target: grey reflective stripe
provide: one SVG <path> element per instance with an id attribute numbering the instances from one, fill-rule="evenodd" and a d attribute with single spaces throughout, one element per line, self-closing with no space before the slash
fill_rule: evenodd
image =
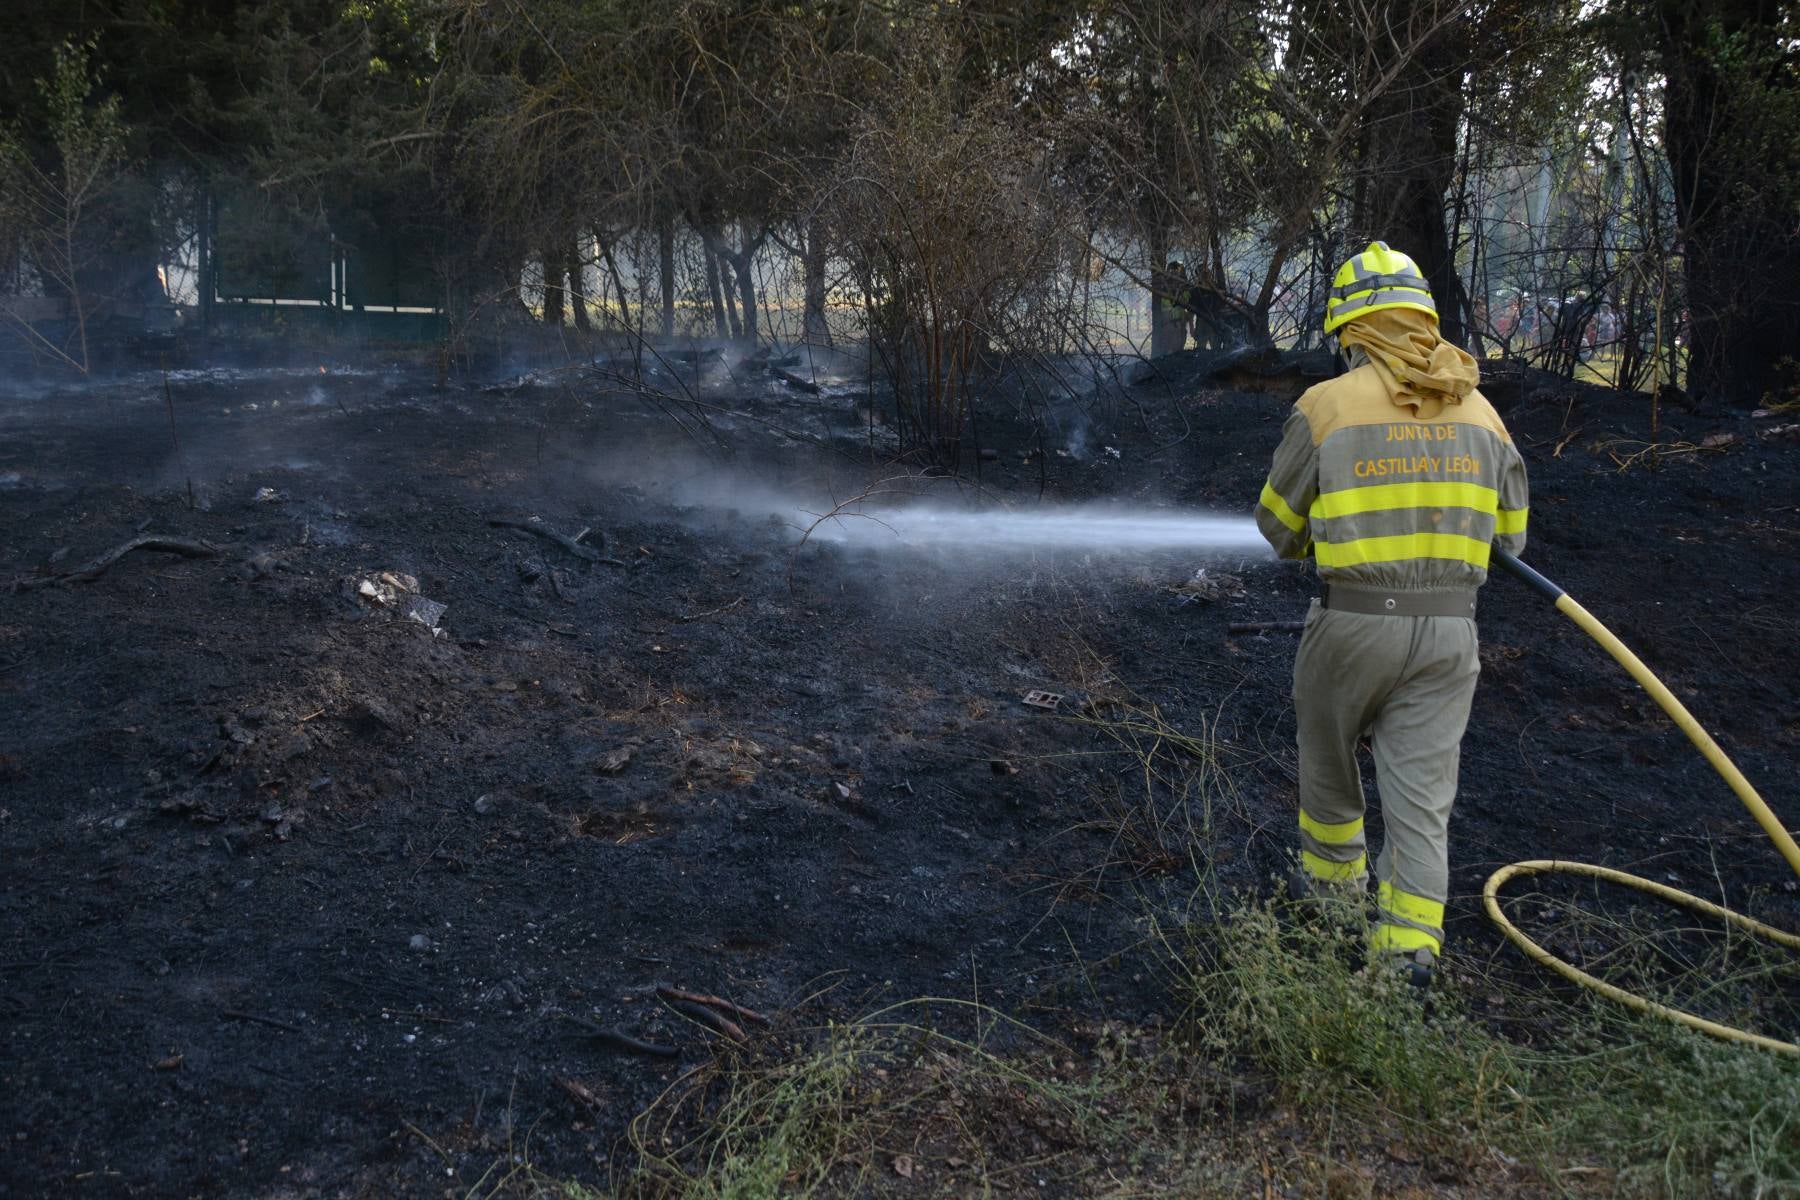
<path id="1" fill-rule="evenodd" d="M 1391 289 L 1371 292 L 1365 295 L 1328 305 L 1328 315 L 1334 317 L 1368 307 L 1381 304 L 1406 303 L 1427 309 L 1435 315 L 1437 310 L 1429 293 L 1411 289 Z"/>
<path id="2" fill-rule="evenodd" d="M 1360 275 L 1349 283 L 1331 288 L 1330 296 L 1335 299 L 1343 299 L 1363 291 L 1387 288 L 1412 288 L 1429 293 L 1429 286 L 1423 278 L 1414 273 L 1398 273 L 1394 274 L 1382 274 Z"/>

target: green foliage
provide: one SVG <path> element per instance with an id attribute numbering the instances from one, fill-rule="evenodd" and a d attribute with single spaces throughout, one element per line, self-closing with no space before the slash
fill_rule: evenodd
<path id="1" fill-rule="evenodd" d="M 121 164 L 125 135 L 116 94 L 91 99 L 101 80 L 89 70 L 92 45 L 70 42 L 55 48 L 51 74 L 37 83 L 43 107 L 45 136 L 34 140 L 23 124 L 15 120 L 0 128 L 0 207 L 31 236 L 62 236 L 66 226 L 78 222 L 82 210 Z"/>
<path id="2" fill-rule="evenodd" d="M 1491 1135 L 1514 1122 L 1531 1081 L 1519 1057 L 1437 997 L 1429 1012 L 1423 998 L 1396 972 L 1363 963 L 1364 917 L 1347 901 L 1325 900 L 1326 913 L 1299 913 L 1289 906 L 1253 905 L 1237 910 L 1218 932 L 1214 948 L 1196 945 L 1182 957 L 1199 1043 L 1210 1052 L 1245 1056 L 1278 1078 L 1300 1103 L 1337 1108 L 1365 1120 L 1395 1121 L 1421 1140 Z"/>
<path id="3" fill-rule="evenodd" d="M 1361 909 L 1338 901 L 1323 914 L 1285 904 L 1249 905 L 1215 929 L 1172 931 L 1173 969 L 1191 999 L 1190 1022 L 1205 1057 L 1226 1056 L 1267 1074 L 1293 1103 L 1439 1153 L 1459 1145 L 1471 1153 L 1491 1147 L 1552 1172 L 1571 1164 L 1603 1170 L 1626 1195 L 1788 1195 L 1800 1188 L 1800 1060 L 1706 1037 L 1653 1017 L 1626 1012 L 1586 993 L 1551 1005 L 1547 1022 L 1565 1032 L 1544 1047 L 1511 1041 L 1460 1011 L 1465 992 L 1454 977 L 1439 980 L 1429 1006 L 1395 975 L 1363 964 Z M 1767 986 L 1767 964 L 1747 959 L 1734 968 L 1721 959 L 1702 968 L 1715 991 L 1729 990 L 1734 979 Z M 1491 995 L 1506 984 L 1470 978 L 1467 989 Z M 1545 997 L 1517 998 L 1542 1011 Z"/>
<path id="4" fill-rule="evenodd" d="M 121 171 L 125 135 L 116 95 L 92 99 L 100 81 L 90 70 L 91 45 L 68 42 L 55 49 L 52 74 L 38 82 L 45 115 L 45 137 L 35 146 L 21 124 L 0 125 L 0 235 L 31 269 L 47 294 L 65 300 L 73 334 L 66 339 L 53 337 L 28 322 L 14 320 L 27 342 L 65 365 L 85 373 L 91 364 L 85 327 L 90 305 L 83 293 L 94 280 L 94 264 L 110 234 L 103 221 L 92 219 L 117 182 Z"/>
<path id="5" fill-rule="evenodd" d="M 1587 1055 L 1542 1059 L 1538 1092 L 1542 1141 L 1573 1156 L 1590 1156 L 1612 1165 L 1629 1195 L 1674 1195 L 1784 1196 L 1800 1194 L 1800 1062 L 1747 1047 L 1717 1041 L 1653 1019 L 1619 1020 L 1612 1013 L 1593 1018 L 1593 1048 Z"/>
<path id="6" fill-rule="evenodd" d="M 881 1194 L 981 1194 L 992 1189 L 987 1177 L 1012 1175 L 1026 1162 L 1036 1174 L 1065 1172 L 1024 1145 L 1021 1130 L 1053 1130 L 1065 1143 L 1097 1152 L 1119 1145 L 1145 1114 L 1133 1105 L 1151 1094 L 1137 1065 L 1117 1060 L 1072 1073 L 1071 1051 L 977 1004 L 923 1000 L 804 1034 L 805 1047 L 771 1057 L 742 1053 L 712 1071 L 697 1072 L 633 1122 L 629 1136 L 640 1162 L 617 1181 L 617 1195 L 635 1200 L 759 1200 L 763 1198 Z M 973 1019 L 988 1031 L 973 1043 L 903 1019 L 913 1009 L 950 1009 Z M 1002 1054 L 985 1047 L 996 1026 L 1013 1049 Z"/>
<path id="7" fill-rule="evenodd" d="M 120 99 L 115 95 L 105 95 L 96 102 L 89 101 L 101 81 L 88 70 L 92 46 L 66 42 L 56 50 L 52 75 L 40 83 L 49 119 L 48 130 L 56 150 L 64 197 L 86 196 L 122 157 L 125 132 L 120 116 Z"/>

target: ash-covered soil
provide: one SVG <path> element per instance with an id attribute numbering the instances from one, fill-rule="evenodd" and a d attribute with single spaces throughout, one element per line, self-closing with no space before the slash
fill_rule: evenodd
<path id="1" fill-rule="evenodd" d="M 458 1195 L 528 1138 L 532 1163 L 549 1174 L 603 1180 L 623 1125 L 720 1037 L 658 999 L 657 984 L 718 994 L 799 1028 L 915 996 L 979 999 L 1032 1024 L 1166 1021 L 1180 1002 L 1133 954 L 1150 914 L 1181 916 L 1219 896 L 1267 889 L 1293 844 L 1292 636 L 1228 634 L 1229 623 L 1300 619 L 1314 584 L 1305 570 L 1255 556 L 1194 552 L 938 553 L 797 540 L 804 518 L 894 475 L 891 435 L 848 384 L 813 395 L 750 378 L 712 378 L 699 406 L 624 396 L 579 373 L 439 389 L 427 373 L 300 369 L 152 373 L 80 387 L 19 388 L 0 402 L 0 582 L 24 585 L 0 599 L 0 1195 Z M 1788 418 L 1664 411 L 1653 465 L 1647 401 L 1504 375 L 1488 388 L 1524 448 L 1534 483 L 1530 560 L 1610 625 L 1684 698 L 1792 825 L 1800 710 L 1792 605 L 1800 576 L 1800 442 Z M 1518 584 L 1499 578 L 1483 594 L 1484 675 L 1465 749 L 1453 849 L 1452 955 L 1517 965 L 1479 911 L 1479 885 L 1497 864 L 1532 856 L 1589 859 L 1673 880 L 1791 929 L 1800 926 L 1794 882 L 1732 795 L 1656 708 L 1586 637 Z M 1027 507 L 1066 500 L 1245 514 L 1303 376 L 1293 363 L 1229 366 L 1196 354 L 1110 401 L 985 414 L 980 481 L 913 478 L 904 488 L 944 502 Z M 1222 771 L 1182 801 L 1145 785 L 1117 723 L 1134 711 L 1210 744 Z M 207 542 L 218 556 L 128 553 L 94 579 L 38 586 L 143 532 Z M 596 1027 L 676 1050 L 664 1059 L 592 1034 Z M 438 629 L 405 616 L 414 580 Z M 535 519 L 579 548 L 502 524 Z M 1022 703 L 1033 689 L 1064 694 L 1056 711 Z"/>

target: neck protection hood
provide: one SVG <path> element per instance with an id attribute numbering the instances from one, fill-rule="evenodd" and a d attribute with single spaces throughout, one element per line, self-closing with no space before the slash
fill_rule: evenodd
<path id="1" fill-rule="evenodd" d="M 1338 335 L 1344 348 L 1360 347 L 1375 366 L 1395 406 L 1411 409 L 1414 416 L 1427 419 L 1437 416 L 1447 404 L 1459 404 L 1479 383 L 1479 372 L 1475 358 L 1439 337 L 1436 323 L 1427 314 L 1409 309 L 1397 308 L 1372 312 L 1343 326 Z"/>

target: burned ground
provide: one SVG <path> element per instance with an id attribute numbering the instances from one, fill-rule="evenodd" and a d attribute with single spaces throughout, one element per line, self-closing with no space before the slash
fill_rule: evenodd
<path id="1" fill-rule="evenodd" d="M 26 585 L 0 599 L 0 1006 L 9 1030 L 0 1061 L 0 1195 L 459 1195 L 511 1146 L 551 1174 L 602 1181 L 622 1127 L 717 1037 L 657 999 L 658 983 L 718 994 L 800 1027 L 920 995 L 975 999 L 1049 1029 L 1107 1018 L 1152 1028 L 1177 1004 L 1156 972 L 1131 965 L 1146 918 L 1269 887 L 1292 841 L 1291 637 L 1228 635 L 1228 623 L 1299 619 L 1313 585 L 1299 567 L 1202 553 L 939 556 L 797 540 L 792 499 L 815 511 L 891 475 L 888 434 L 847 389 L 818 395 L 715 379 L 705 408 L 653 406 L 575 375 L 437 389 L 428 374 L 305 368 L 143 375 L 13 394 L 0 409 L 0 578 Z M 1790 822 L 1800 707 L 1792 620 L 1800 473 L 1790 419 L 1665 412 L 1654 457 L 1644 401 L 1502 375 L 1489 388 L 1524 448 L 1534 484 L 1531 558 L 1641 652 Z M 1724 785 L 1600 650 L 1523 588 L 1501 579 L 1483 593 L 1484 665 L 1454 831 L 1453 952 L 1518 970 L 1479 910 L 1480 883 L 1497 864 L 1528 857 L 1586 858 L 1673 880 L 1791 929 L 1800 926 L 1794 884 Z M 1183 356 L 1120 398 L 1056 410 L 1045 425 L 990 413 L 980 482 L 914 479 L 909 487 L 1018 505 L 1088 499 L 1243 513 L 1302 375 Z M 1155 713 L 1210 748 L 1224 772 L 1159 832 L 1142 821 L 1143 771 L 1108 714 Z M 34 586 L 141 531 L 207 541 L 217 557 L 131 553 L 93 580 Z M 385 573 L 447 607 L 434 630 L 358 592 Z M 680 1051 L 669 1061 L 591 1035 L 596 1025 Z M 537 519 L 590 552 L 491 522 Z M 1056 712 L 1020 703 L 1033 688 L 1067 696 Z"/>

